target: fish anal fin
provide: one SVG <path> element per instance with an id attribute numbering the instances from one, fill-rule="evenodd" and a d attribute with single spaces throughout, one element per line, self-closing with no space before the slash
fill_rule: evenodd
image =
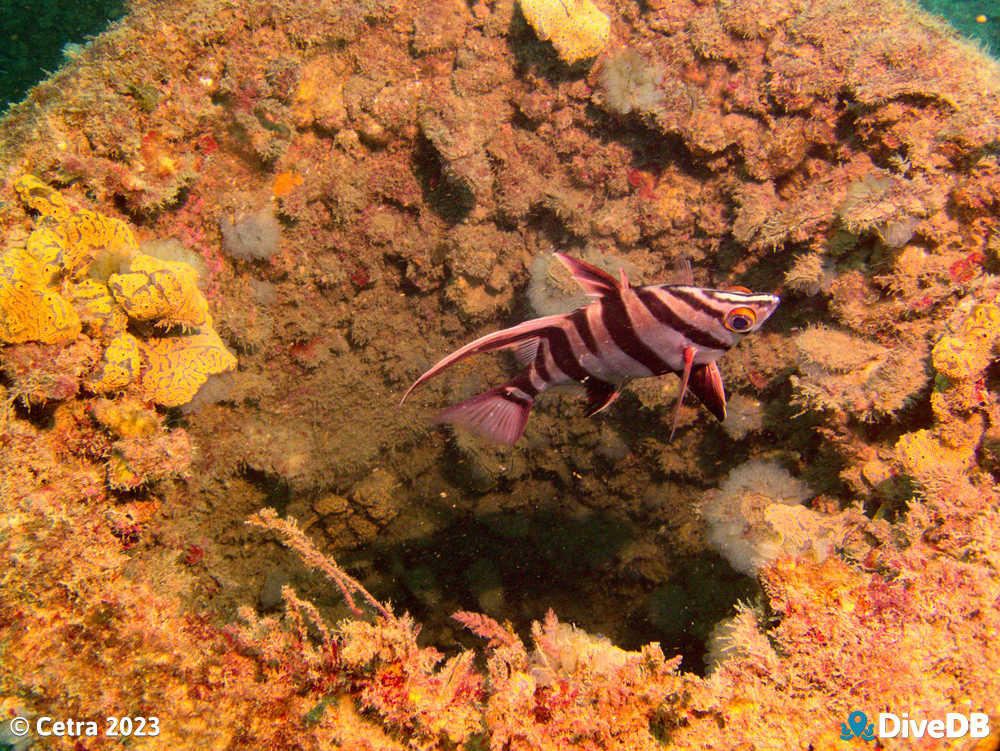
<path id="1" fill-rule="evenodd" d="M 688 384 L 688 388 L 697 396 L 702 403 L 718 420 L 723 421 L 726 417 L 726 398 L 722 376 L 715 361 L 701 365 L 694 366 L 691 371 Z"/>
<path id="2" fill-rule="evenodd" d="M 584 291 L 588 295 L 600 297 L 618 294 L 620 289 L 618 280 L 605 271 L 590 264 L 557 251 L 554 255 L 561 261 Z"/>
<path id="3" fill-rule="evenodd" d="M 619 397 L 621 387 L 595 378 L 589 378 L 583 384 L 586 391 L 587 405 L 587 410 L 586 415 L 590 417 L 602 411 L 612 404 Z"/>

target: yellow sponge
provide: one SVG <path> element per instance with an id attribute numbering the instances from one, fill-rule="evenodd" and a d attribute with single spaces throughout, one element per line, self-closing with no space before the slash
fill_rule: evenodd
<path id="1" fill-rule="evenodd" d="M 197 272 L 190 265 L 180 262 L 163 261 L 140 253 L 130 263 L 128 272 L 109 276 L 108 286 L 116 301 L 130 317 L 140 320 L 155 320 L 158 325 L 165 326 L 179 324 L 192 327 L 204 326 L 208 317 L 208 305 L 197 286 Z"/>
<path id="2" fill-rule="evenodd" d="M 0 342 L 15 343 L 34 341 L 51 344 L 73 340 L 81 334 L 81 324 L 79 318 L 70 303 L 56 292 L 32 287 L 21 281 L 9 282 L 0 275 Z"/>
<path id="3" fill-rule="evenodd" d="M 521 11 L 540 39 L 551 41 L 561 59 L 571 65 L 581 60 L 596 56 L 607 46 L 610 34 L 610 19 L 589 0 L 520 0 Z"/>
<path id="4" fill-rule="evenodd" d="M 963 338 L 948 335 L 941 338 L 935 345 L 932 351 L 932 361 L 935 371 L 954 381 L 963 381 L 971 378 L 982 370 L 988 363 L 981 348 L 972 346 Z"/>
<path id="5" fill-rule="evenodd" d="M 111 341 L 105 350 L 103 360 L 93 377 L 87 384 L 88 388 L 97 393 L 107 394 L 121 391 L 131 383 L 139 372 L 140 363 L 139 346 L 138 340 L 130 334 L 122 333 Z"/>
<path id="6" fill-rule="evenodd" d="M 156 338 L 140 342 L 140 349 L 144 361 L 140 384 L 140 389 L 144 396 L 165 407 L 179 406 L 190 401 L 209 376 L 235 369 L 237 360 L 226 348 L 215 331 L 209 328 L 199 333 L 186 336 Z"/>
<path id="7" fill-rule="evenodd" d="M 993 304 L 980 304 L 975 306 L 962 324 L 958 336 L 946 335 L 937 342 L 932 351 L 932 363 L 936 371 L 944 375 L 955 383 L 975 378 L 987 368 L 992 359 L 992 349 L 1000 330 L 1000 308 Z"/>
<path id="8" fill-rule="evenodd" d="M 85 209 L 73 209 L 60 193 L 29 174 L 15 181 L 15 190 L 26 204 L 41 215 L 26 243 L 9 247 L 0 256 L 0 344 L 36 341 L 51 344 L 76 340 L 86 326 L 86 334 L 104 346 L 102 361 L 85 380 L 86 387 L 99 395 L 123 392 L 170 408 L 188 402 L 210 375 L 233 369 L 237 362 L 213 329 L 207 302 L 197 286 L 197 272 L 190 264 L 162 260 L 140 253 L 131 229 L 120 220 Z M 127 332 L 129 318 L 163 328 L 183 327 L 169 336 L 140 339 Z"/>
<path id="9" fill-rule="evenodd" d="M 29 174 L 21 177 L 14 184 L 14 188 L 24 203 L 30 208 L 45 217 L 50 217 L 61 221 L 71 216 L 72 210 L 65 198 L 57 191 L 34 176 Z"/>

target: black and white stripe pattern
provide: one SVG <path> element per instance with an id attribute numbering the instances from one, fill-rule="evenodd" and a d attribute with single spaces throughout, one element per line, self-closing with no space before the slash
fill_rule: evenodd
<path id="1" fill-rule="evenodd" d="M 541 339 L 538 355 L 527 372 L 531 383 L 539 393 L 553 386 L 595 379 L 614 384 L 634 378 L 654 376 L 683 371 L 683 352 L 688 347 L 696 348 L 695 365 L 716 361 L 748 332 L 733 332 L 725 327 L 725 317 L 735 307 L 746 307 L 755 312 L 758 322 L 767 319 L 777 302 L 774 296 L 705 289 L 689 286 L 664 285 L 629 289 L 619 296 L 605 296 L 588 306 L 546 322 L 546 326 L 531 333 Z"/>
<path id="2" fill-rule="evenodd" d="M 570 313 L 539 318 L 480 338 L 446 356 L 421 376 L 404 394 L 401 404 L 414 389 L 459 360 L 481 352 L 515 348 L 530 362 L 528 368 L 504 385 L 449 408 L 438 416 L 439 421 L 461 423 L 503 443 L 513 443 L 521 434 L 535 398 L 550 387 L 575 382 L 585 384 L 591 415 L 612 402 L 622 384 L 634 378 L 656 376 L 672 372 L 682 376 L 682 394 L 687 385 L 720 420 L 725 417 L 725 393 L 716 361 L 749 332 L 756 331 L 780 304 L 777 296 L 732 290 L 715 290 L 686 285 L 631 286 L 623 273 L 620 280 L 593 266 L 561 254 L 556 254 L 588 294 L 597 298 L 593 303 Z"/>

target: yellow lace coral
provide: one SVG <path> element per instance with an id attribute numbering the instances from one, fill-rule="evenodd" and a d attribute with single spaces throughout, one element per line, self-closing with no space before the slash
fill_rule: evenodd
<path id="1" fill-rule="evenodd" d="M 0 342 L 19 343 L 30 341 L 53 343 L 72 340 L 80 334 L 80 322 L 73 308 L 57 291 L 49 288 L 60 270 L 61 249 L 52 236 L 40 234 L 37 229 L 29 238 L 25 247 L 13 246 L 6 249 L 0 257 Z"/>
<path id="2" fill-rule="evenodd" d="M 81 322 L 71 303 L 53 286 L 60 275 L 76 276 L 86 269 L 96 252 L 108 249 L 121 252 L 130 249 L 134 253 L 135 241 L 128 227 L 119 221 L 90 212 L 81 211 L 74 214 L 61 194 L 29 174 L 15 182 L 14 188 L 28 206 L 42 214 L 39 224 L 29 237 L 24 247 L 14 246 L 6 249 L 0 259 L 0 341 L 11 343 L 33 341 L 56 343 L 75 339 L 81 332 Z"/>
<path id="3" fill-rule="evenodd" d="M 86 210 L 81 210 L 68 218 L 59 226 L 65 238 L 64 266 L 70 275 L 78 277 L 85 273 L 98 255 L 121 256 L 126 258 L 134 256 L 139 250 L 130 228 L 119 220 Z"/>
<path id="4" fill-rule="evenodd" d="M 102 362 L 94 376 L 87 383 L 88 388 L 97 393 L 106 394 L 121 391 L 131 384 L 139 372 L 140 364 L 139 341 L 129 333 L 122 333 L 111 341 L 105 350 Z"/>
<path id="5" fill-rule="evenodd" d="M 14 182 L 14 188 L 26 205 L 40 214 L 42 219 L 28 243 L 28 250 L 32 251 L 33 244 L 39 248 L 47 248 L 46 257 L 57 262 L 69 275 L 77 275 L 84 271 L 97 252 L 124 253 L 132 255 L 137 251 L 137 245 L 131 230 L 124 222 L 87 210 L 73 211 L 64 197 L 57 191 L 31 175 L 26 175 Z"/>
<path id="6" fill-rule="evenodd" d="M 63 196 L 57 191 L 44 183 L 33 175 L 25 175 L 14 182 L 14 188 L 23 202 L 30 208 L 43 216 L 51 217 L 57 220 L 64 220 L 72 214 L 72 210 Z"/>
<path id="7" fill-rule="evenodd" d="M 126 313 L 117 305 L 106 284 L 87 278 L 74 286 L 70 300 L 80 318 L 85 329 L 94 337 L 114 337 L 125 331 L 128 320 Z"/>
<path id="8" fill-rule="evenodd" d="M 10 263 L 5 262 L 5 267 L 10 269 L 12 275 L 28 284 L 41 287 L 51 284 L 62 267 L 62 248 L 57 233 L 47 228 L 38 228 L 31 234 L 24 249 L 12 247 L 4 255 L 10 259 Z"/>

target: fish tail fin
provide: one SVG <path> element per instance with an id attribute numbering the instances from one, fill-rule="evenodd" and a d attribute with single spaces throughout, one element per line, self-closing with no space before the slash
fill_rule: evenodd
<path id="1" fill-rule="evenodd" d="M 519 377 L 499 387 L 492 389 L 446 409 L 439 413 L 434 419 L 434 423 L 448 423 L 457 425 L 494 442 L 506 445 L 513 445 L 523 434 L 529 414 L 534 402 L 533 389 L 529 386 L 525 391 L 525 385 Z"/>

